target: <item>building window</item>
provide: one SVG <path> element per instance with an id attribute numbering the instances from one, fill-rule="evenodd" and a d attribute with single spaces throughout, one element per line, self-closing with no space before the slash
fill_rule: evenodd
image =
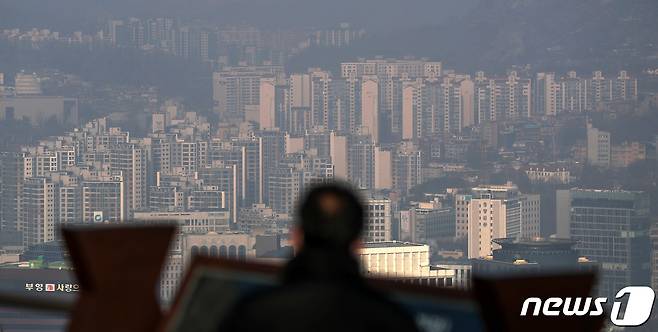
<path id="1" fill-rule="evenodd" d="M 246 246 L 242 245 L 241 244 L 238 248 L 238 259 L 241 261 L 245 261 L 246 259 Z"/>
<path id="2" fill-rule="evenodd" d="M 229 246 L 228 254 L 228 258 L 231 259 L 236 259 L 237 254 L 236 249 L 237 248 L 233 245 Z"/>

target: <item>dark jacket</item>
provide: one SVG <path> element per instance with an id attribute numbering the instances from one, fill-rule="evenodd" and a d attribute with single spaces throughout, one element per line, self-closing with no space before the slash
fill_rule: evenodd
<path id="1" fill-rule="evenodd" d="M 241 301 L 220 328 L 220 332 L 233 331 L 264 331 L 268 332 L 281 331 L 293 332 L 299 331 L 417 331 L 412 317 L 396 304 L 390 301 L 383 295 L 369 288 L 360 275 L 357 261 L 348 253 L 338 254 L 333 251 L 317 249 L 306 249 L 290 261 L 284 272 L 282 286 L 273 290 L 251 296 Z"/>

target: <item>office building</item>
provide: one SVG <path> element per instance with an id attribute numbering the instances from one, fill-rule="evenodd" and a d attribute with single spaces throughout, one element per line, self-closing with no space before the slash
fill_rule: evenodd
<path id="1" fill-rule="evenodd" d="M 363 232 L 362 237 L 365 242 L 373 242 L 392 241 L 392 218 L 391 201 L 387 198 L 383 198 L 372 196 L 365 199 L 366 217 L 366 221 Z"/>
<path id="2" fill-rule="evenodd" d="M 651 252 L 650 264 L 651 272 L 651 287 L 654 289 L 658 289 L 658 223 L 654 222 L 650 228 Z"/>
<path id="3" fill-rule="evenodd" d="M 609 167 L 611 160 L 611 136 L 609 132 L 603 131 L 593 127 L 591 123 L 587 122 L 587 161 L 591 166 L 605 167 Z"/>
<path id="4" fill-rule="evenodd" d="M 649 268 L 650 254 L 649 231 L 650 227 L 649 216 L 649 199 L 646 193 L 634 191 L 582 189 L 575 188 L 568 190 L 558 190 L 556 194 L 557 237 L 562 238 L 569 238 L 577 243 L 576 248 L 580 255 L 601 263 L 601 274 L 599 286 L 600 294 L 606 296 L 612 296 L 620 289 L 629 285 L 639 285 L 648 284 L 650 273 Z"/>
<path id="5" fill-rule="evenodd" d="M 455 236 L 455 213 L 453 209 L 448 207 L 442 207 L 438 201 L 433 201 L 429 202 L 419 202 L 405 211 L 400 211 L 400 240 L 407 242 L 429 244 L 433 241 L 443 239 L 453 239 Z"/>

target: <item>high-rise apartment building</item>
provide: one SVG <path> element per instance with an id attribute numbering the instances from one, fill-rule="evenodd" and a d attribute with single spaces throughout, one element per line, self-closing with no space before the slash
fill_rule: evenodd
<path id="1" fill-rule="evenodd" d="M 433 78 L 441 76 L 442 72 L 442 66 L 441 62 L 429 61 L 425 59 L 371 59 L 355 62 L 345 62 L 341 63 L 341 77 L 359 77 L 367 75 L 376 75 L 383 79 L 394 77 L 399 77 L 404 76 L 412 78 L 423 77 Z"/>
<path id="2" fill-rule="evenodd" d="M 27 246 L 55 240 L 56 223 L 55 219 L 56 197 L 56 185 L 49 179 L 41 177 L 34 177 L 25 179 L 22 190 L 20 216 L 20 223 L 24 225 L 23 232 L 23 244 Z"/>
<path id="3" fill-rule="evenodd" d="M 402 112 L 403 92 L 403 84 L 406 79 L 398 77 L 382 78 L 378 76 L 379 90 L 378 95 L 379 99 L 378 104 L 379 112 L 378 117 L 380 126 L 378 130 L 381 142 L 392 143 L 399 141 L 402 137 L 402 129 L 403 125 L 402 120 L 403 116 Z"/>
<path id="4" fill-rule="evenodd" d="M 81 178 L 69 172 L 60 172 L 58 173 L 51 173 L 50 177 L 55 185 L 55 208 L 55 223 L 56 227 L 79 224 L 83 222 L 82 213 L 82 208 L 80 202 L 82 201 L 80 187 L 79 183 Z M 60 234 L 56 229 L 55 236 L 56 239 L 60 239 Z"/>
<path id="5" fill-rule="evenodd" d="M 254 203 L 258 203 L 262 202 L 263 196 L 263 161 L 262 138 L 251 135 L 246 137 L 235 137 L 230 140 L 213 139 L 210 143 L 209 148 L 209 162 L 214 163 L 222 163 L 225 165 L 235 165 L 237 172 L 237 182 L 238 186 L 237 193 L 237 200 L 238 206 L 250 206 Z"/>
<path id="6" fill-rule="evenodd" d="M 612 89 L 611 97 L 612 101 L 619 101 L 636 100 L 638 96 L 637 79 L 630 76 L 627 71 L 623 70 L 618 73 L 618 76 L 612 80 L 612 84 L 611 91 Z"/>
<path id="7" fill-rule="evenodd" d="M 150 211 L 182 211 L 184 208 L 184 191 L 178 187 L 174 186 L 162 186 L 157 185 L 149 187 L 149 201 L 148 206 Z"/>
<path id="8" fill-rule="evenodd" d="M 86 177 L 81 183 L 81 203 L 82 207 L 81 211 L 82 219 L 82 223 L 87 223 L 108 222 L 113 223 L 127 221 L 127 211 L 125 193 L 126 186 L 122 175 L 115 173 L 113 174 L 99 174 L 95 176 Z"/>
<path id="9" fill-rule="evenodd" d="M 423 117 L 423 91 L 424 85 L 422 79 L 418 79 L 403 82 L 402 91 L 402 107 L 401 128 L 402 140 L 411 140 L 419 138 L 423 136 Z"/>
<path id="10" fill-rule="evenodd" d="M 539 195 L 529 195 L 520 193 L 517 187 L 509 183 L 506 185 L 477 187 L 472 189 L 472 195 L 457 198 L 456 210 L 457 216 L 457 235 L 463 234 L 464 220 L 468 221 L 466 232 L 468 239 L 468 258 L 487 257 L 497 245 L 491 241 L 500 238 L 532 238 L 540 235 L 540 204 Z"/>
<path id="11" fill-rule="evenodd" d="M 310 74 L 306 73 L 298 74 L 292 74 L 289 76 L 290 104 L 291 108 L 311 108 L 311 78 Z"/>
<path id="12" fill-rule="evenodd" d="M 289 134 L 278 129 L 276 130 L 268 130 L 259 132 L 257 136 L 261 137 L 262 144 L 263 176 L 263 202 L 265 203 L 269 202 L 268 189 L 267 191 L 270 173 L 277 167 L 280 161 L 284 158 L 286 151 L 286 138 Z"/>
<path id="13" fill-rule="evenodd" d="M 362 29 L 358 30 L 351 27 L 349 23 L 341 23 L 337 26 L 330 29 L 314 31 L 309 38 L 310 44 L 319 45 L 325 47 L 344 47 L 348 46 L 365 35 L 365 31 Z"/>
<path id="14" fill-rule="evenodd" d="M 382 142 L 394 142 L 402 138 L 403 118 L 403 86 L 405 81 L 410 80 L 436 79 L 442 75 L 442 63 L 434 62 L 423 59 L 418 60 L 408 59 L 371 59 L 354 62 L 345 62 L 341 64 L 341 77 L 362 79 L 362 125 L 369 128 L 369 133 L 373 136 L 373 140 L 377 143 Z M 376 101 L 375 105 L 375 82 L 377 86 Z M 377 125 L 376 131 L 372 128 Z"/>
<path id="15" fill-rule="evenodd" d="M 22 226 L 19 222 L 20 205 L 20 201 L 24 179 L 24 154 L 16 152 L 0 152 L 0 231 L 7 232 L 14 232 L 22 230 Z"/>
<path id="16" fill-rule="evenodd" d="M 274 76 L 260 79 L 259 104 L 259 112 L 258 121 L 260 130 L 278 128 L 282 122 L 280 118 L 286 114 L 287 108 L 287 95 L 285 91 L 285 86 L 282 82 L 278 82 Z"/>
<path id="17" fill-rule="evenodd" d="M 370 138 L 369 136 L 351 136 L 348 140 L 348 173 L 349 181 L 353 183 L 356 186 L 362 188 L 374 188 L 375 182 L 375 176 L 374 172 L 375 166 L 375 152 L 377 148 Z"/>
<path id="18" fill-rule="evenodd" d="M 392 151 L 385 149 L 381 147 L 375 147 L 374 156 L 374 188 L 380 190 L 384 190 L 393 189 L 393 168 Z"/>
<path id="19" fill-rule="evenodd" d="M 112 146 L 109 152 L 109 164 L 112 171 L 120 171 L 122 175 L 123 191 L 123 196 L 125 200 L 124 205 L 126 213 L 126 218 L 131 218 L 133 212 L 145 209 L 147 202 L 147 169 L 148 171 L 146 151 L 137 145 L 128 143 Z M 187 152 L 182 152 L 183 155 Z"/>
<path id="20" fill-rule="evenodd" d="M 542 73 L 537 73 L 534 92 L 534 104 L 533 114 L 540 115 L 556 116 L 559 108 L 560 102 L 558 99 L 561 95 L 561 85 L 556 80 L 555 73 L 548 73 L 540 72 Z"/>
<path id="21" fill-rule="evenodd" d="M 361 112 L 360 116 L 361 120 L 361 125 L 364 129 L 372 138 L 375 143 L 380 143 L 380 127 L 379 84 L 377 77 L 373 76 L 366 76 L 362 78 L 360 94 L 361 100 L 360 108 Z"/>
<path id="22" fill-rule="evenodd" d="M 579 77 L 575 71 L 568 71 L 564 77 L 559 77 L 554 73 L 539 72 L 536 76 L 534 89 L 533 108 L 532 113 L 538 115 L 554 115 L 564 112 L 580 112 L 594 110 L 611 103 L 627 102 L 637 100 L 637 79 L 630 76 L 627 71 L 623 70 L 611 78 L 606 78 L 602 71 L 594 71 L 591 77 L 586 79 Z"/>
<path id="23" fill-rule="evenodd" d="M 587 94 L 587 81 L 578 77 L 576 71 L 569 71 L 566 77 L 561 80 L 560 85 L 560 95 L 558 98 L 559 103 L 558 106 L 559 107 L 558 111 L 573 112 L 584 112 L 587 108 L 588 97 Z"/>
<path id="24" fill-rule="evenodd" d="M 402 115 L 401 119 L 402 133 L 402 139 L 415 139 L 439 137 L 445 134 L 456 134 L 461 132 L 464 127 L 475 124 L 475 115 L 473 107 L 474 89 L 473 81 L 466 75 L 449 74 L 438 79 L 422 79 L 408 80 L 403 83 L 402 100 Z"/>
<path id="25" fill-rule="evenodd" d="M 262 137 L 252 136 L 251 137 L 237 138 L 232 139 L 232 143 L 234 147 L 242 150 L 242 164 L 243 169 L 242 186 L 242 199 L 241 206 L 250 206 L 253 204 L 263 202 L 263 152 Z"/>
<path id="26" fill-rule="evenodd" d="M 492 78 L 487 78 L 483 72 L 476 73 L 474 89 L 475 101 L 474 108 L 478 116 L 479 123 L 484 123 L 492 121 L 497 121 L 514 120 L 531 116 L 531 100 L 532 96 L 531 89 L 531 79 L 520 77 L 516 71 L 510 71 L 506 77 Z"/>
<path id="27" fill-rule="evenodd" d="M 422 183 L 423 182 L 422 173 L 422 153 L 415 145 L 408 141 L 406 141 L 399 144 L 396 150 L 392 154 L 392 158 L 393 188 L 397 190 L 404 195 L 408 194 L 412 188 Z"/>
<path id="28" fill-rule="evenodd" d="M 292 215 L 295 207 L 296 201 L 303 189 L 303 172 L 294 167 L 281 165 L 270 174 L 270 178 L 268 182 L 268 190 L 269 204 L 276 213 L 283 214 Z"/>
<path id="29" fill-rule="evenodd" d="M 202 181 L 204 185 L 216 187 L 218 191 L 224 192 L 225 196 L 226 207 L 230 213 L 230 219 L 233 223 L 237 222 L 237 214 L 239 206 L 239 184 L 238 165 L 229 163 L 225 164 L 221 162 L 215 162 L 212 166 L 199 169 L 196 177 Z"/>
<path id="30" fill-rule="evenodd" d="M 231 119 L 244 119 L 245 112 L 250 109 L 259 109 L 260 101 L 261 78 L 277 77 L 283 74 L 283 68 L 280 66 L 241 66 L 239 67 L 226 67 L 221 71 L 213 73 L 213 93 L 214 109 L 219 113 L 221 118 L 226 120 Z"/>

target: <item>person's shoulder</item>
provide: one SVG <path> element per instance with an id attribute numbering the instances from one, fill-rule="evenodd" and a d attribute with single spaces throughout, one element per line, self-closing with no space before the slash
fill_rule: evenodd
<path id="1" fill-rule="evenodd" d="M 316 282 L 300 282 L 250 294 L 239 301 L 234 308 L 233 312 L 223 325 L 226 331 L 256 331 L 264 329 L 279 330 L 284 327 L 294 330 L 305 330 L 296 327 L 304 327 L 321 321 L 327 323 L 325 327 L 334 326 L 326 322 L 327 317 L 342 317 L 354 322 L 358 326 L 368 326 L 379 331 L 417 331 L 413 317 L 397 303 L 391 300 L 387 295 L 358 284 L 349 285 L 332 283 Z"/>
<path id="2" fill-rule="evenodd" d="M 411 331 L 417 331 L 415 320 L 411 312 L 403 307 L 400 303 L 394 300 L 391 295 L 378 290 L 367 287 L 365 289 L 365 298 L 368 303 L 364 305 L 364 313 L 371 313 L 386 322 L 387 325 L 392 328 L 387 330 Z"/>

